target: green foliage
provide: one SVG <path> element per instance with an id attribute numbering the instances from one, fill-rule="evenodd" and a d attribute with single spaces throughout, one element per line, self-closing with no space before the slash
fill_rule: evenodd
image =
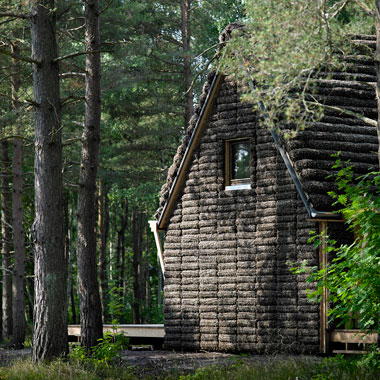
<path id="1" fill-rule="evenodd" d="M 379 378 L 380 374 L 380 358 L 378 350 L 358 358 L 345 359 L 342 354 L 329 358 L 325 358 L 321 364 L 316 367 L 315 374 L 312 378 L 312 380 L 328 380 L 351 379 L 358 379 L 375 380 Z"/>
<path id="2" fill-rule="evenodd" d="M 102 364 L 108 365 L 112 361 L 118 358 L 120 350 L 128 347 L 129 341 L 123 334 L 118 333 L 118 334 L 107 332 L 102 339 L 98 339 L 99 343 L 88 352 L 85 347 L 79 346 L 73 347 L 70 353 L 70 358 L 76 360 L 93 363 L 97 365 Z"/>
<path id="3" fill-rule="evenodd" d="M 123 293 L 123 288 L 115 286 L 113 286 L 109 291 L 109 298 L 110 300 L 108 308 L 110 313 L 113 317 L 112 324 L 116 324 L 121 322 L 124 312 L 125 307 Z"/>
<path id="4" fill-rule="evenodd" d="M 331 306 L 329 312 L 331 318 L 342 324 L 350 323 L 355 318 L 360 329 L 380 332 L 380 234 L 379 230 L 380 220 L 380 172 L 374 172 L 355 178 L 352 166 L 344 165 L 339 158 L 334 166 L 338 171 L 336 182 L 339 191 L 329 193 L 335 200 L 335 205 L 340 206 L 340 211 L 346 220 L 347 226 L 355 235 L 355 241 L 351 244 L 338 245 L 336 241 L 330 239 L 326 236 L 315 235 L 310 239 L 319 245 L 322 239 L 328 239 L 327 250 L 330 262 L 327 268 L 313 268 L 310 273 L 309 281 L 317 281 L 318 285 L 317 290 L 309 293 L 309 297 L 317 301 L 321 299 L 324 287 L 328 290 Z M 300 272 L 305 271 L 301 266 Z"/>
<path id="5" fill-rule="evenodd" d="M 276 1 L 258 0 L 247 0 L 245 4 L 246 16 L 244 32 L 236 31 L 224 50 L 220 65 L 221 70 L 229 74 L 241 85 L 242 99 L 251 103 L 260 113 L 259 104 L 265 105 L 266 120 L 271 128 L 279 128 L 279 123 L 284 121 L 293 123 L 295 130 L 304 128 L 310 121 L 319 119 L 322 115 L 322 109 L 318 103 L 309 97 L 313 92 L 313 78 L 320 69 L 339 65 L 339 53 L 349 53 L 350 46 L 347 42 L 347 33 L 353 33 L 352 24 L 357 21 L 357 8 L 351 2 L 344 7 L 345 16 L 339 18 L 340 12 L 338 12 L 343 1 L 280 0 Z M 361 13 L 362 26 L 366 16 Z M 369 6 L 373 8 L 373 0 Z M 365 32 L 363 26 L 361 32 Z"/>
<path id="6" fill-rule="evenodd" d="M 178 380 L 232 380 L 236 379 L 243 380 L 287 380 L 291 379 L 306 380 L 339 380 L 343 379 L 348 380 L 364 379 L 373 380 L 377 379 L 380 373 L 378 356 L 374 359 L 372 354 L 358 359 L 345 359 L 341 356 L 331 358 L 327 358 L 320 362 L 314 358 L 301 357 L 297 358 L 292 357 L 281 359 L 271 359 L 261 362 L 238 359 L 233 365 L 221 367 L 213 366 L 199 369 L 194 373 L 180 376 Z"/>

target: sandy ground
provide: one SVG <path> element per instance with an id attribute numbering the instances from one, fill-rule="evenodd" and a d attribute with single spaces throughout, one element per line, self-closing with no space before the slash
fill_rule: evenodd
<path id="1" fill-rule="evenodd" d="M 259 362 L 275 360 L 288 360 L 291 358 L 300 358 L 300 356 L 293 357 L 288 355 L 267 356 L 265 355 L 245 355 L 241 356 L 232 354 L 215 352 L 200 352 L 180 353 L 172 351 L 158 350 L 122 350 L 120 354 L 119 364 L 132 367 L 137 375 L 149 374 L 178 373 L 188 373 L 200 368 L 212 365 L 232 365 L 237 358 L 250 362 Z M 7 366 L 14 360 L 18 358 L 27 358 L 31 356 L 31 349 L 28 348 L 20 350 L 12 350 L 0 349 L 0 366 Z M 308 360 L 317 361 L 321 360 L 321 358 L 308 356 Z"/>
<path id="2" fill-rule="evenodd" d="M 216 365 L 232 364 L 237 355 L 230 355 L 232 354 L 210 352 L 188 353 L 179 353 L 171 351 L 158 350 L 156 351 L 135 351 L 122 351 L 120 355 L 122 363 L 135 368 L 140 373 L 152 372 L 153 371 L 157 373 L 178 371 L 183 372 L 189 372 L 205 366 Z"/>

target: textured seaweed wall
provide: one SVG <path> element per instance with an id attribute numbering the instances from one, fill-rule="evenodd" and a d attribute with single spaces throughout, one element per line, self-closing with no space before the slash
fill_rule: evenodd
<path id="1" fill-rule="evenodd" d="M 249 106 L 240 102 L 236 86 L 226 77 L 214 110 L 188 173 L 186 183 L 169 223 L 165 240 L 165 307 L 166 347 L 181 350 L 217 350 L 267 352 L 299 352 L 314 353 L 319 351 L 319 305 L 310 303 L 306 296 L 306 289 L 311 287 L 303 275 L 291 275 L 289 261 L 299 263 L 306 259 L 311 267 L 318 264 L 318 252 L 307 242 L 310 230 L 317 230 L 316 223 L 308 222 L 308 216 L 268 130 L 259 127 L 254 114 Z M 327 108 L 321 121 L 314 123 L 293 139 L 281 142 L 288 153 L 310 203 L 319 211 L 331 211 L 331 200 L 326 193 L 335 187 L 331 167 L 335 159 L 330 155 L 340 151 L 342 160 L 350 160 L 359 175 L 377 167 L 377 141 L 376 128 L 346 113 Z M 376 79 L 373 59 L 370 53 L 376 41 L 373 36 L 358 36 L 354 42 L 358 47 L 357 54 L 346 58 L 345 72 L 319 73 L 313 98 L 327 105 L 338 106 L 376 120 L 377 114 L 374 87 Z M 224 140 L 248 136 L 252 140 L 251 190 L 224 191 Z M 156 217 L 160 216 L 201 108 L 206 98 L 214 74 L 210 74 L 200 98 L 200 104 L 174 159 L 161 193 L 160 206 Z M 343 231 L 343 224 L 333 224 L 329 228 L 336 239 L 344 243 L 353 237 Z M 230 32 L 228 27 L 220 40 L 225 40 Z"/>
<path id="2" fill-rule="evenodd" d="M 289 351 L 294 352 L 317 352 L 319 348 L 319 306 L 307 301 L 305 289 L 310 287 L 303 276 L 296 276 L 290 273 L 288 261 L 300 261 L 307 259 L 310 265 L 317 265 L 317 255 L 315 249 L 307 244 L 310 229 L 315 229 L 315 223 L 306 222 L 307 214 L 268 130 L 257 127 L 255 116 L 249 106 L 239 102 L 236 88 L 227 78 L 222 86 L 214 111 L 189 170 L 185 187 L 170 221 L 165 240 L 165 305 L 166 347 L 172 349 L 219 350 L 265 352 Z M 251 190 L 224 191 L 224 140 L 238 137 L 248 137 L 252 140 Z"/>

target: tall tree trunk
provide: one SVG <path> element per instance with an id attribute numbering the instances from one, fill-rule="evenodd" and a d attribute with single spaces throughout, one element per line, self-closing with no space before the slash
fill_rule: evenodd
<path id="1" fill-rule="evenodd" d="M 142 260 L 141 223 L 141 214 L 136 206 L 132 213 L 132 224 L 133 246 L 133 303 L 132 307 L 133 311 L 133 323 L 137 324 L 141 323 L 141 315 L 140 308 L 142 296 L 141 281 L 141 268 Z"/>
<path id="2" fill-rule="evenodd" d="M 380 169 L 380 0 L 376 0 L 375 4 L 376 6 L 375 12 L 376 12 L 375 22 L 376 34 L 376 44 L 375 61 L 375 65 L 377 80 L 376 91 L 377 105 L 378 113 L 377 130 L 378 142 L 379 144 L 378 151 L 379 171 Z"/>
<path id="3" fill-rule="evenodd" d="M 124 302 L 124 298 L 126 294 L 125 268 L 126 265 L 125 260 L 126 253 L 125 240 L 125 232 L 126 228 L 124 228 L 121 237 L 121 254 L 120 271 L 119 284 L 120 294 L 122 302 Z"/>
<path id="4" fill-rule="evenodd" d="M 144 223 L 145 233 L 145 267 L 144 271 L 145 283 L 145 306 L 147 313 L 147 318 L 148 318 L 147 322 L 151 322 L 151 296 L 150 275 L 149 250 L 149 234 L 150 236 L 148 225 L 147 223 Z"/>
<path id="5" fill-rule="evenodd" d="M 34 284 L 32 279 L 30 278 L 26 278 L 26 285 L 25 287 L 26 291 L 26 295 L 28 300 L 26 314 L 25 312 L 27 322 L 30 323 L 28 322 L 32 323 L 33 321 L 33 303 L 34 305 L 33 298 L 33 290 Z"/>
<path id="6" fill-rule="evenodd" d="M 65 243 L 65 253 L 68 260 L 68 274 L 67 293 L 69 300 L 71 308 L 72 316 L 72 323 L 77 325 L 77 317 L 75 301 L 74 287 L 73 264 L 75 260 L 72 245 L 73 240 L 72 236 L 73 222 L 73 209 L 70 213 L 70 197 L 68 192 L 65 198 L 65 232 L 66 236 Z"/>
<path id="7" fill-rule="evenodd" d="M 185 108 L 184 120 L 185 124 L 185 129 L 188 127 L 190 119 L 194 112 L 193 97 L 193 93 L 190 89 L 192 81 L 191 64 L 191 54 L 190 50 L 191 36 L 190 22 L 191 6 L 192 0 L 181 0 L 181 19 L 182 17 L 181 25 L 182 39 L 183 53 L 184 75 Z"/>
<path id="8" fill-rule="evenodd" d="M 117 231 L 117 242 L 115 260 L 116 278 L 115 283 L 118 289 L 118 294 L 121 298 L 125 295 L 124 288 L 125 280 L 124 282 L 125 264 L 125 234 L 128 224 L 128 218 L 129 208 L 128 199 L 126 198 L 120 202 L 124 210 L 122 214 L 120 211 L 120 227 Z M 115 217 L 115 225 L 117 229 L 117 223 Z"/>
<path id="9" fill-rule="evenodd" d="M 34 246 L 35 266 L 34 330 L 33 335 L 33 361 L 38 362 L 47 359 L 67 354 L 68 350 L 67 335 L 67 311 L 66 292 L 67 266 L 64 250 L 63 204 L 62 167 L 62 153 L 59 84 L 59 67 L 58 62 L 54 61 L 58 56 L 55 25 L 56 21 L 56 9 L 54 0 L 40 0 L 30 2 L 30 14 L 32 58 L 39 63 L 33 65 L 33 76 L 35 101 L 38 105 L 35 109 L 35 218 L 32 229 Z"/>
<path id="10" fill-rule="evenodd" d="M 13 306 L 13 323 L 12 346 L 16 348 L 23 348 L 25 337 L 25 297 L 24 293 L 25 271 L 25 239 L 23 225 L 23 211 L 22 207 L 23 187 L 23 171 L 22 167 L 23 159 L 23 144 L 21 138 L 14 138 L 13 143 L 13 159 L 12 163 L 13 177 L 13 194 L 12 205 L 13 227 L 14 262 L 13 283 L 13 292 L 12 296 Z M 20 86 L 20 66 L 18 61 L 14 59 L 12 61 L 12 108 L 17 111 L 20 107 L 20 103 L 18 97 L 18 93 Z M 19 51 L 18 47 L 12 43 L 12 50 L 14 54 L 18 55 Z M 18 125 L 14 128 L 15 136 L 19 135 L 22 131 Z"/>
<path id="11" fill-rule="evenodd" d="M 2 173 L 1 184 L 2 205 L 1 203 L 2 219 L 1 218 L 2 226 L 2 279 L 3 283 L 2 292 L 2 321 L 3 337 L 8 340 L 12 335 L 12 265 L 11 261 L 12 221 L 11 213 L 12 207 L 11 192 L 10 183 L 9 185 L 11 163 L 9 156 L 9 145 L 8 141 L 3 141 L 1 144 L 1 169 Z"/>
<path id="12" fill-rule="evenodd" d="M 82 345 L 88 349 L 97 344 L 99 339 L 103 337 L 102 314 L 98 280 L 97 275 L 96 238 L 95 226 L 96 214 L 95 202 L 98 159 L 100 136 L 101 96 L 100 78 L 101 74 L 99 24 L 99 0 L 85 0 L 85 37 L 86 51 L 93 52 L 86 55 L 86 90 L 85 123 L 82 138 L 82 147 L 79 179 L 78 208 L 78 284 L 80 299 L 81 339 Z"/>
<path id="13" fill-rule="evenodd" d="M 107 244 L 109 228 L 109 207 L 108 190 L 103 181 L 100 181 L 99 185 L 98 204 L 98 209 L 99 215 L 98 220 L 99 238 L 99 267 L 100 289 L 101 299 L 102 303 L 103 317 L 103 321 L 104 323 L 109 320 L 109 294 L 107 268 Z"/>

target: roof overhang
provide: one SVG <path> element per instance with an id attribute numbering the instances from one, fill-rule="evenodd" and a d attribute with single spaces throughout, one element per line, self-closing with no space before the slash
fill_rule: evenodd
<path id="1" fill-rule="evenodd" d="M 220 73 L 216 73 L 210 86 L 210 88 L 198 118 L 194 129 L 183 157 L 175 178 L 173 182 L 166 202 L 160 216 L 158 223 L 158 230 L 165 230 L 175 206 L 176 202 L 183 187 L 186 178 L 186 174 L 191 163 L 194 152 L 198 146 L 202 135 L 212 111 L 216 98 L 219 93 L 224 76 Z"/>

